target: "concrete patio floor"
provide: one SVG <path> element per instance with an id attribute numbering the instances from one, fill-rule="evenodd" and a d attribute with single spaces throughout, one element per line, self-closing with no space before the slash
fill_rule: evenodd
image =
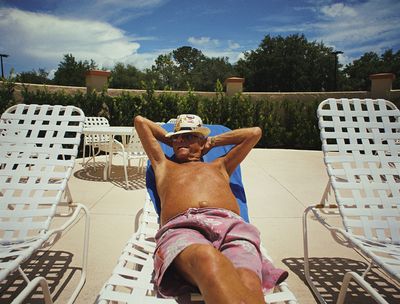
<path id="1" fill-rule="evenodd" d="M 317 303 L 305 282 L 303 271 L 302 215 L 307 206 L 318 203 L 328 180 L 320 151 L 253 149 L 242 165 L 242 174 L 248 202 L 251 221 L 260 229 L 264 245 L 277 266 L 288 270 L 290 274 L 287 282 L 300 303 Z M 91 221 L 87 280 L 75 303 L 93 303 L 104 283 L 110 275 L 127 240 L 135 229 L 135 219 L 143 204 L 145 195 L 145 178 L 135 167 L 129 168 L 130 190 L 124 190 L 125 183 L 121 166 L 114 166 L 110 181 L 102 181 L 102 168 L 103 164 L 99 158 L 97 169 L 91 166 L 82 169 L 81 160 L 77 161 L 72 178 L 69 183 L 74 201 L 84 204 L 89 208 Z M 56 303 L 66 303 L 79 278 L 84 224 L 82 219 L 68 230 L 58 242 L 46 251 L 39 252 L 33 260 L 25 264 L 26 268 L 31 269 L 32 274 L 43 273 L 49 280 Z M 332 238 L 329 232 L 314 220 L 310 218 L 309 225 L 311 264 L 316 270 L 324 296 L 329 303 L 335 303 L 345 269 L 359 270 L 367 264 L 354 250 L 340 245 Z M 379 292 L 385 295 L 389 303 L 400 302 L 400 288 L 380 273 L 375 270 L 367 276 Z M 353 287 L 346 303 L 374 303 L 360 288 Z M 0 302 L 7 302 L 6 298 L 14 295 L 23 284 L 21 280 L 9 284 L 0 295 Z M 40 303 L 40 295 L 35 294 L 27 303 Z"/>

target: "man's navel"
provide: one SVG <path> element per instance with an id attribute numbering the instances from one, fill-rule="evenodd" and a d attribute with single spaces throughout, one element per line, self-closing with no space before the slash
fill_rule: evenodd
<path id="1" fill-rule="evenodd" d="M 199 207 L 202 208 L 208 207 L 208 202 L 206 201 L 199 201 Z"/>

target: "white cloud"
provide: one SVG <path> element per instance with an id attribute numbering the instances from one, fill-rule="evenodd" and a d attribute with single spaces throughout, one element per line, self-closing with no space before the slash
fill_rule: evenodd
<path id="1" fill-rule="evenodd" d="M 0 9 L 0 35 L 2 39 L 2 46 L 0 51 L 5 51 L 15 58 L 26 58 L 22 64 L 39 67 L 44 67 L 49 70 L 54 69 L 61 60 L 64 54 L 70 53 L 78 60 L 88 60 L 92 59 L 101 67 L 111 67 L 117 62 L 132 63 L 139 68 L 149 67 L 157 55 L 153 54 L 139 54 L 140 43 L 134 41 L 123 31 L 105 22 L 68 18 L 62 18 L 52 15 L 28 12 L 16 9 Z M 30 68 L 21 67 L 23 71 L 30 70 Z"/>
<path id="2" fill-rule="evenodd" d="M 210 37 L 201 37 L 197 38 L 193 37 L 189 37 L 187 41 L 196 47 L 204 47 L 202 48 L 209 47 L 215 47 L 219 45 L 219 40 L 215 39 L 211 39 Z"/>
<path id="3" fill-rule="evenodd" d="M 164 4 L 170 0 L 69 0 L 67 1 L 59 1 L 56 11 L 57 15 L 69 16 L 99 20 L 111 22 L 114 24 L 120 24 L 128 22 L 128 21 L 150 13 L 154 9 Z"/>
<path id="4" fill-rule="evenodd" d="M 322 13 L 329 17 L 335 18 L 338 17 L 354 17 L 357 15 L 356 10 L 351 7 L 344 5 L 346 4 L 340 3 L 335 3 L 335 4 L 321 7 L 321 11 Z"/>
<path id="5" fill-rule="evenodd" d="M 107 7 L 111 6 L 116 7 L 122 7 L 123 9 L 130 8 L 147 8 L 156 6 L 163 2 L 162 0 L 95 0 L 95 5 L 102 7 Z"/>
<path id="6" fill-rule="evenodd" d="M 329 44 L 333 44 L 347 52 L 351 55 L 358 51 L 353 46 L 358 45 L 358 50 L 374 51 L 379 53 L 386 49 L 399 45 L 400 41 L 399 31 L 400 17 L 398 13 L 400 10 L 400 2 L 396 0 L 368 0 L 368 1 L 345 5 L 340 3 L 328 6 L 322 6 L 320 12 L 323 16 L 320 21 L 315 24 L 316 36 L 318 40 L 322 40 Z"/>
<path id="7" fill-rule="evenodd" d="M 231 40 L 228 40 L 228 48 L 231 50 L 239 49 L 240 48 L 240 44 L 237 43 Z"/>
<path id="8" fill-rule="evenodd" d="M 345 64 L 347 60 L 358 58 L 366 52 L 374 51 L 379 54 L 385 50 L 391 48 L 397 49 L 400 45 L 400 36 L 399 32 L 400 16 L 400 0 L 375 0 L 353 1 L 342 1 L 332 4 L 332 0 L 309 0 L 304 2 L 302 6 L 297 6 L 293 8 L 293 15 L 288 15 L 282 19 L 273 19 L 273 21 L 266 19 L 266 24 L 253 27 L 256 30 L 265 33 L 287 34 L 288 33 L 304 33 L 309 41 L 321 41 L 326 45 L 345 52 L 345 56 L 339 57 L 340 62 Z"/>
<path id="9" fill-rule="evenodd" d="M 187 41 L 195 47 L 202 51 L 202 53 L 208 57 L 228 57 L 229 62 L 234 63 L 243 56 L 242 51 L 238 49 L 241 48 L 240 44 L 235 42 L 231 40 L 223 41 L 209 37 L 201 37 L 197 38 L 193 37 L 189 37 Z"/>
<path id="10" fill-rule="evenodd" d="M 228 57 L 230 63 L 235 63 L 240 57 L 241 52 L 239 51 L 224 50 L 212 49 L 205 49 L 207 50 L 202 50 L 203 54 L 207 56 L 208 57 Z"/>

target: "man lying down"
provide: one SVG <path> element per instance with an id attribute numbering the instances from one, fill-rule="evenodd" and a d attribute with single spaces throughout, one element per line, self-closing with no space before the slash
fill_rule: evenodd
<path id="1" fill-rule="evenodd" d="M 134 118 L 135 127 L 154 170 L 157 191 L 161 201 L 160 228 L 156 235 L 156 247 L 154 259 L 155 277 L 156 285 L 160 294 L 165 297 L 182 295 L 191 292 L 200 291 L 206 303 L 264 303 L 263 290 L 272 288 L 287 278 L 288 272 L 274 267 L 260 252 L 260 237 L 257 228 L 243 220 L 239 215 L 239 206 L 229 184 L 230 176 L 260 139 L 262 130 L 258 127 L 237 129 L 209 138 L 210 130 L 202 125 L 201 117 L 185 114 L 178 116 L 173 132 L 168 133 L 161 127 L 152 121 L 140 116 Z M 201 162 L 202 157 L 215 146 L 231 145 L 235 146 L 226 154 L 210 163 Z M 166 157 L 158 141 L 173 147 L 175 155 L 174 161 Z"/>

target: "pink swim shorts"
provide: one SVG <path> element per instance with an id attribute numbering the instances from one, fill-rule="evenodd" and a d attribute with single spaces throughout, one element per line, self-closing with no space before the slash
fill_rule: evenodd
<path id="1" fill-rule="evenodd" d="M 198 289 L 189 283 L 175 271 L 169 268 L 176 256 L 180 253 L 187 247 L 194 244 L 206 244 L 211 245 L 217 249 L 227 257 L 233 264 L 237 268 L 246 268 L 251 270 L 257 274 L 262 282 L 263 289 L 266 291 L 272 288 L 286 278 L 288 274 L 286 271 L 276 268 L 260 253 L 260 234 L 256 227 L 246 222 L 238 215 L 228 210 L 217 208 L 190 208 L 185 212 L 176 216 L 167 222 L 156 234 L 156 242 L 157 244 L 154 256 L 154 267 L 155 271 L 154 278 L 159 294 L 164 297 L 178 296 L 192 292 L 198 292 Z"/>

